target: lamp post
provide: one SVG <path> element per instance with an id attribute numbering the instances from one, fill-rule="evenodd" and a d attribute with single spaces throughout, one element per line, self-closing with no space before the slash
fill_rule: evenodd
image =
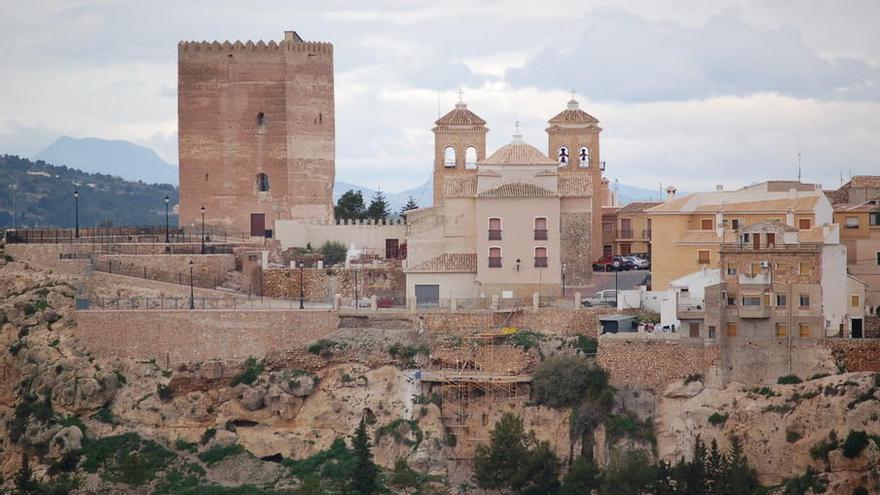
<path id="1" fill-rule="evenodd" d="M 190 275 L 190 283 L 191 289 L 189 309 L 193 310 L 195 309 L 194 302 L 194 290 L 193 271 L 194 265 L 192 260 L 189 261 Z"/>
<path id="2" fill-rule="evenodd" d="M 620 269 L 620 262 L 618 261 L 613 261 L 613 265 L 615 273 L 615 306 L 617 301 L 618 295 L 618 276 Z"/>
<path id="3" fill-rule="evenodd" d="M 562 293 L 563 299 L 565 296 L 565 279 L 566 263 L 562 261 L 561 265 L 561 269 L 562 287 Z"/>
<path id="4" fill-rule="evenodd" d="M 201 254 L 206 254 L 205 243 L 205 217 L 206 209 L 204 205 L 200 208 L 201 216 Z"/>
<path id="5" fill-rule="evenodd" d="M 166 244 L 170 242 L 169 229 L 169 204 L 170 200 L 169 195 L 166 194 L 164 198 L 165 208 L 165 240 Z"/>
<path id="6" fill-rule="evenodd" d="M 301 259 L 298 263 L 300 274 L 300 292 L 299 309 L 304 309 L 304 269 L 305 263 Z"/>
<path id="7" fill-rule="evenodd" d="M 79 229 L 78 208 L 78 199 L 79 195 L 78 190 L 74 190 L 75 208 L 75 238 L 79 239 L 80 235 Z"/>
<path id="8" fill-rule="evenodd" d="M 358 272 L 357 268 L 353 264 L 352 268 L 354 271 L 354 294 L 355 310 L 357 311 L 359 307 L 358 288 Z"/>

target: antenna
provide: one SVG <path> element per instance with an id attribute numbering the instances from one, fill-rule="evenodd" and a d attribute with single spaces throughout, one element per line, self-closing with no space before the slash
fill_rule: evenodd
<path id="1" fill-rule="evenodd" d="M 802 155 L 800 145 L 799 143 L 797 156 L 798 158 L 798 182 L 801 182 L 802 176 L 802 166 L 801 161 Z"/>

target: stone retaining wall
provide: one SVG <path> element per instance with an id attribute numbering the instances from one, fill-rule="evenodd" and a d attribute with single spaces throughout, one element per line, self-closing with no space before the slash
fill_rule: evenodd
<path id="1" fill-rule="evenodd" d="M 160 281 L 188 285 L 190 281 L 190 260 L 193 264 L 193 284 L 198 287 L 213 288 L 221 285 L 226 278 L 227 273 L 235 269 L 235 257 L 231 254 L 185 255 L 163 254 L 154 255 L 101 255 L 95 258 L 95 270 Z"/>
<path id="2" fill-rule="evenodd" d="M 178 364 L 211 360 L 240 361 L 251 356 L 261 358 L 272 352 L 303 347 L 309 342 L 323 337 L 336 330 L 339 322 L 338 314 L 328 311 L 287 311 L 265 310 L 241 311 L 137 311 L 98 311 L 74 311 L 74 318 L 77 324 L 76 333 L 81 342 L 95 355 L 102 358 L 117 358 L 154 359 L 164 366 L 174 366 Z"/>
<path id="3" fill-rule="evenodd" d="M 642 385 L 661 393 L 673 381 L 698 373 L 706 375 L 712 367 L 717 366 L 721 360 L 718 345 L 706 346 L 702 344 L 685 344 L 676 339 L 651 338 L 644 336 L 623 337 L 619 336 L 604 336 L 599 339 L 598 356 L 598 363 L 609 372 L 613 385 Z"/>
<path id="4" fill-rule="evenodd" d="M 432 332 L 455 333 L 467 332 L 475 330 L 486 331 L 499 328 L 506 325 L 525 329 L 550 335 L 575 335 L 579 334 L 597 337 L 599 317 L 615 312 L 609 309 L 539 308 L 539 309 L 525 309 L 509 318 L 508 313 L 502 312 L 494 313 L 489 311 L 443 312 L 432 312 L 423 314 L 425 328 Z"/>
<path id="5" fill-rule="evenodd" d="M 331 300 L 336 293 L 345 298 L 352 298 L 355 294 L 355 279 L 357 283 L 357 294 L 359 298 L 375 296 L 380 299 L 389 299 L 401 307 L 405 302 L 406 276 L 400 268 L 375 267 L 377 268 L 362 268 L 357 270 L 349 269 L 329 269 L 307 268 L 303 269 L 303 277 L 304 297 L 309 300 Z M 264 295 L 271 297 L 298 298 L 300 291 L 300 274 L 298 269 L 269 269 L 263 271 L 263 279 Z"/>
<path id="6" fill-rule="evenodd" d="M 830 348 L 838 365 L 843 367 L 850 372 L 861 372 L 865 371 L 880 372 L 880 340 L 876 339 L 830 339 L 825 341 L 825 345 Z"/>

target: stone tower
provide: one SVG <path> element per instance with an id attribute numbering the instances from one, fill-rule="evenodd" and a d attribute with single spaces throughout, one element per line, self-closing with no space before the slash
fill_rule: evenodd
<path id="1" fill-rule="evenodd" d="M 560 226 L 561 230 L 562 256 L 573 284 L 586 280 L 592 272 L 592 262 L 600 257 L 602 252 L 601 210 L 602 202 L 602 169 L 600 157 L 599 135 L 602 130 L 598 125 L 598 119 L 581 110 L 577 101 L 572 99 L 565 110 L 548 120 L 548 155 L 558 161 L 560 184 L 570 184 L 577 194 L 562 198 Z"/>
<path id="2" fill-rule="evenodd" d="M 485 158 L 486 154 L 486 136 L 488 129 L 484 120 L 468 109 L 464 102 L 458 102 L 454 109 L 436 121 L 435 126 L 432 130 L 435 135 L 435 158 L 433 176 L 433 205 L 440 205 L 445 195 L 445 181 L 449 179 L 476 178 L 476 162 Z"/>
<path id="3" fill-rule="evenodd" d="M 335 149 L 333 47 L 328 43 L 303 41 L 294 31 L 286 31 L 281 42 L 180 42 L 178 48 L 178 98 L 180 189 L 180 220 L 182 226 L 197 225 L 201 220 L 201 206 L 206 208 L 206 223 L 229 231 L 261 236 L 280 219 L 305 219 L 328 220 L 333 218 L 332 192 L 335 170 Z"/>

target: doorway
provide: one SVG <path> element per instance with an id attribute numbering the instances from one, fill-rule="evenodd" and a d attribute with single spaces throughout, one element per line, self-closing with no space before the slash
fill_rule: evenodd
<path id="1" fill-rule="evenodd" d="M 265 213 L 252 213 L 250 216 L 250 235 L 253 237 L 264 237 L 266 229 L 265 228 Z"/>
<path id="2" fill-rule="evenodd" d="M 863 338 L 863 320 L 860 318 L 852 318 L 851 321 L 851 332 L 852 338 Z"/>

